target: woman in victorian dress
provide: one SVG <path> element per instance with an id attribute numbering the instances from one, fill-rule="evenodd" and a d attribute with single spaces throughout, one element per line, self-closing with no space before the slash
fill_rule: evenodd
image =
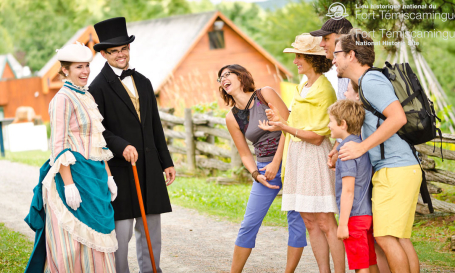
<path id="1" fill-rule="evenodd" d="M 51 135 L 50 141 L 51 151 L 50 159 L 41 167 L 39 183 L 35 188 L 30 213 L 25 220 L 36 231 L 35 246 L 25 272 L 115 272 L 115 264 L 114 253 L 118 247 L 114 227 L 114 213 L 111 203 L 117 196 L 117 188 L 106 162 L 114 156 L 108 148 L 102 134 L 104 128 L 101 122 L 103 119 L 93 98 L 85 87 L 90 71 L 90 62 L 93 56 L 90 49 L 80 43 L 69 45 L 58 51 L 57 56 L 62 65 L 60 71 L 64 84 L 51 101 L 49 108 Z"/>

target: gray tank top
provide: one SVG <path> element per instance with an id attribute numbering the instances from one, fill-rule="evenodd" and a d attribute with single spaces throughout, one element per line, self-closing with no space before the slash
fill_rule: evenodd
<path id="1" fill-rule="evenodd" d="M 255 92 L 253 95 L 254 99 L 252 102 L 254 106 L 249 109 L 241 110 L 234 106 L 232 112 L 238 124 L 240 129 L 247 139 L 253 143 L 258 162 L 268 162 L 272 161 L 278 147 L 281 135 L 281 131 L 271 132 L 262 130 L 258 127 L 259 123 L 259 120 L 264 121 L 268 120 L 264 110 L 269 109 L 269 107 L 260 101 Z"/>

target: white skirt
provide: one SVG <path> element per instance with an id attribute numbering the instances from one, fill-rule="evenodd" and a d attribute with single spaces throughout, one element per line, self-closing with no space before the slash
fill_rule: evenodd
<path id="1" fill-rule="evenodd" d="M 295 142 L 291 140 L 290 142 L 285 169 L 285 174 L 283 186 L 282 205 L 282 210 L 287 211 L 294 210 L 299 212 L 318 213 L 338 213 L 335 194 L 335 171 L 331 170 L 327 165 L 328 155 L 332 148 L 332 145 L 327 136 L 320 146 L 314 145 L 304 141 Z"/>

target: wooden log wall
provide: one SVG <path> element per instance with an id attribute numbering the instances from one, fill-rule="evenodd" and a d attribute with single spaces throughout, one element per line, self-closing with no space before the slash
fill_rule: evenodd
<path id="1" fill-rule="evenodd" d="M 39 77 L 31 77 L 28 78 L 0 80 L 0 107 L 4 107 L 4 114 L 5 118 L 14 118 L 18 107 L 23 106 L 28 106 L 32 107 L 37 115 L 40 115 L 43 121 L 49 121 L 48 108 L 50 102 L 58 90 L 52 90 L 45 95 L 42 91 L 42 79 Z"/>

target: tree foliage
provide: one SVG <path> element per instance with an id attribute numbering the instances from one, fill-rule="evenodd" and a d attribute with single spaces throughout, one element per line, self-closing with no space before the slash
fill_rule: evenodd
<path id="1" fill-rule="evenodd" d="M 263 28 L 262 23 L 264 21 L 264 17 L 266 17 L 266 12 L 257 5 L 253 3 L 235 2 L 223 2 L 215 7 L 219 10 L 238 26 L 251 37 L 254 37 L 263 32 Z"/>
<path id="2" fill-rule="evenodd" d="M 97 1 L 83 0 L 74 1 L 56 0 L 42 0 L 38 1 L 22 0 L 3 0 L 0 4 L 0 38 L 2 38 L 2 45 L 0 49 L 2 53 L 14 53 L 18 56 L 25 56 L 25 59 L 17 58 L 24 64 L 29 66 L 35 71 L 41 69 L 51 56 L 55 53 L 55 49 L 59 48 L 79 29 L 105 19 L 113 17 L 124 16 L 130 21 L 136 21 L 189 13 L 191 9 L 189 3 L 185 0 L 165 0 L 161 1 L 139 0 L 132 1 L 128 0 L 101 0 Z"/>
<path id="3" fill-rule="evenodd" d="M 400 31 L 404 24 L 408 31 L 420 30 L 427 31 L 451 29 L 455 31 L 455 19 L 453 15 L 449 17 L 447 21 L 438 19 L 434 20 L 424 16 L 415 16 L 416 14 L 455 14 L 455 3 L 451 0 L 397 0 L 396 2 L 400 4 L 399 8 L 389 7 L 395 3 L 390 0 L 358 0 L 354 1 L 346 0 L 337 0 L 337 2 L 342 4 L 346 7 L 346 11 L 351 22 L 361 29 L 369 31 L 376 30 L 382 41 L 402 41 L 404 37 L 389 37 L 385 34 Z M 315 12 L 321 16 L 326 16 L 329 7 L 335 2 L 331 0 L 316 0 L 314 6 Z M 404 20 L 398 16 L 394 16 L 394 14 L 399 14 L 404 13 L 410 15 Z M 395 52 L 396 48 L 392 47 L 386 47 L 387 51 Z M 385 6 L 387 8 L 377 8 L 378 5 Z M 384 16 L 387 13 L 391 14 L 391 17 Z M 417 50 L 423 50 L 417 45 Z M 383 28 L 385 31 L 378 31 Z"/>
<path id="4" fill-rule="evenodd" d="M 329 0 L 317 0 L 312 3 L 301 0 L 297 2 L 289 2 L 286 6 L 273 10 L 264 10 L 254 3 L 236 2 L 225 2 L 215 5 L 209 0 L 190 1 L 186 0 L 90 0 L 69 1 L 65 0 L 42 0 L 38 1 L 22 0 L 0 0 L 0 54 L 13 53 L 22 64 L 30 66 L 33 71 L 40 70 L 53 54 L 79 29 L 110 17 L 125 16 L 129 22 L 152 19 L 176 15 L 208 11 L 218 9 L 252 38 L 292 71 L 296 70 L 292 62 L 294 58 L 293 54 L 282 54 L 283 49 L 290 46 L 297 35 L 319 29 L 326 19 L 327 9 L 335 1 Z M 420 44 L 424 55 L 445 89 L 451 91 L 455 89 L 454 79 L 450 73 L 455 70 L 455 49 L 453 41 L 441 40 L 433 40 Z M 397 26 L 395 21 L 355 19 L 356 5 L 369 4 L 389 4 L 390 0 L 337 0 L 345 5 L 354 25 L 366 30 L 382 28 L 392 29 Z M 448 22 L 424 20 L 410 20 L 405 22 L 409 30 L 420 29 L 426 30 L 437 29 L 455 30 L 455 21 Z M 405 4 L 436 4 L 435 12 L 455 12 L 453 1 L 445 0 L 405 0 Z M 449 94 L 455 101 L 455 95 Z M 365 9 L 364 13 L 372 10 Z"/>
<path id="5" fill-rule="evenodd" d="M 0 5 L 0 38 L 2 42 L 0 54 L 13 52 L 21 63 L 29 66 L 34 71 L 40 70 L 53 54 L 79 29 L 107 18 L 122 16 L 126 17 L 129 22 L 152 19 L 176 15 L 207 11 L 218 9 L 250 36 L 284 63 L 293 69 L 292 56 L 282 54 L 282 50 L 290 45 L 297 34 L 317 29 L 321 23 L 312 9 L 310 4 L 303 2 L 288 4 L 285 8 L 272 11 L 265 11 L 254 3 L 234 2 L 225 2 L 215 5 L 208 0 L 193 1 L 181 0 L 100 0 L 96 1 L 86 0 L 71 1 L 59 0 L 42 0 L 38 1 L 22 0 L 1 0 Z"/>
<path id="6" fill-rule="evenodd" d="M 292 71 L 295 71 L 295 65 L 293 64 L 294 54 L 284 54 L 283 51 L 285 48 L 289 48 L 294 41 L 297 35 L 320 29 L 323 22 L 318 18 L 312 7 L 309 3 L 302 1 L 298 2 L 290 2 L 285 7 L 269 12 L 262 22 L 261 26 L 261 31 L 254 36 L 255 40 Z"/>

